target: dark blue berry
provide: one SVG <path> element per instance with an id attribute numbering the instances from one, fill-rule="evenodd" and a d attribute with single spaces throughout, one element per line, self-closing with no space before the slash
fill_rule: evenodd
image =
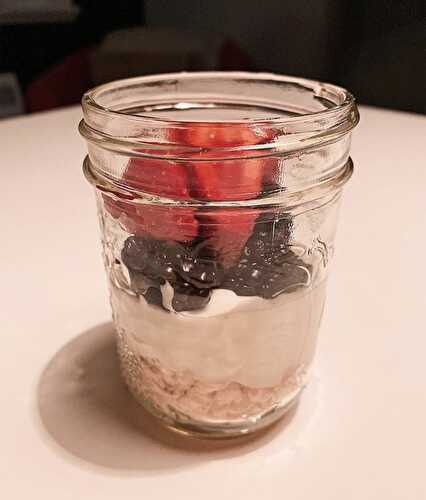
<path id="1" fill-rule="evenodd" d="M 127 268 L 138 272 L 143 272 L 147 265 L 148 249 L 144 238 L 140 238 L 135 236 L 130 236 L 132 237 L 127 238 L 125 242 L 121 253 L 122 259 Z"/>
<path id="2" fill-rule="evenodd" d="M 206 289 L 199 289 L 184 281 L 179 280 L 173 284 L 174 293 L 172 303 L 173 308 L 176 312 L 197 310 L 206 306 L 210 299 L 210 291 Z"/>
<path id="3" fill-rule="evenodd" d="M 145 299 L 149 304 L 154 305 L 160 307 L 166 311 L 168 310 L 163 307 L 162 296 L 162 294 L 160 289 L 155 287 L 151 287 L 147 289 L 147 290 L 143 295 Z"/>
<path id="4" fill-rule="evenodd" d="M 217 261 L 209 259 L 200 258 L 191 254 L 186 254 L 181 256 L 181 257 L 175 265 L 176 272 L 178 273 L 181 278 L 194 286 L 203 289 L 209 289 L 219 287 L 223 281 L 224 277 L 224 270 L 222 265 Z"/>
<path id="5" fill-rule="evenodd" d="M 310 278 L 310 266 L 306 264 L 292 252 L 289 246 L 289 239 L 291 235 L 292 223 L 290 219 L 286 218 L 277 219 L 273 218 L 258 221 L 252 234 L 245 246 L 239 263 L 228 272 L 223 287 L 234 291 L 237 295 L 246 296 L 257 296 L 269 299 L 275 297 L 281 293 L 289 292 L 300 286 L 308 285 Z"/>

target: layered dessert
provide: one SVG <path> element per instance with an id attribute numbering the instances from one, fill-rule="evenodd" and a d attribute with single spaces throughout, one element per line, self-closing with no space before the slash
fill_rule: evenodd
<path id="1" fill-rule="evenodd" d="M 199 155 L 185 162 L 141 156 L 130 160 L 123 171 L 123 184 L 131 188 L 133 198 L 104 193 L 99 198 L 105 258 L 110 284 L 112 310 L 118 334 L 118 347 L 123 375 L 131 391 L 145 406 L 168 422 L 208 429 L 223 425 L 240 428 L 249 423 L 254 424 L 275 411 L 284 410 L 302 389 L 313 354 L 324 303 L 324 286 L 315 259 L 296 242 L 294 217 L 282 210 L 270 209 L 244 203 L 257 198 L 277 182 L 279 163 L 261 158 L 239 158 L 235 151 L 233 159 L 218 159 L 209 147 L 229 147 L 245 141 L 249 144 L 260 143 L 265 137 L 243 127 L 234 127 L 231 135 L 219 126 L 210 125 L 187 132 L 183 142 L 200 149 Z M 240 202 L 229 206 L 220 202 Z M 144 193 L 138 200 L 135 192 Z"/>

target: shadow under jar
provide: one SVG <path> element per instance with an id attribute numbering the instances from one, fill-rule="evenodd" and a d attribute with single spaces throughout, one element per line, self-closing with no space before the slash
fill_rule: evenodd
<path id="1" fill-rule="evenodd" d="M 236 436 L 261 429 L 279 419 L 300 396 L 312 361 L 325 300 L 325 291 L 342 187 L 353 171 L 349 156 L 350 134 L 359 119 L 352 95 L 342 88 L 318 82 L 270 74 L 209 72 L 150 76 L 113 82 L 88 91 L 83 98 L 84 119 L 79 127 L 89 146 L 83 169 L 88 180 L 95 186 L 106 270 L 123 377 L 136 399 L 169 427 L 183 433 L 217 438 Z"/>

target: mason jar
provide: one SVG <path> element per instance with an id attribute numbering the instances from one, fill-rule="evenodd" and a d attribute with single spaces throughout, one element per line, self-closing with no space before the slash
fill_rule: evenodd
<path id="1" fill-rule="evenodd" d="M 341 87 L 303 79 L 262 73 L 204 72 L 147 76 L 117 81 L 96 87 L 85 94 L 82 102 L 84 117 L 79 128 L 89 147 L 83 171 L 95 189 L 104 258 L 122 375 L 132 395 L 168 427 L 185 434 L 215 438 L 236 436 L 256 431 L 278 420 L 298 399 L 308 379 L 325 301 L 327 276 L 334 249 L 334 238 L 342 190 L 353 169 L 349 153 L 351 131 L 359 119 L 353 96 Z"/>

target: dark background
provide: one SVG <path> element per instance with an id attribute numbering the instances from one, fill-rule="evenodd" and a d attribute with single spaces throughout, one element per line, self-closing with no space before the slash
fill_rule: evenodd
<path id="1" fill-rule="evenodd" d="M 77 103 L 85 90 L 94 85 L 117 78 L 157 72 L 206 69 L 233 69 L 271 71 L 329 81 L 349 88 L 361 103 L 421 113 L 426 113 L 426 21 L 424 0 L 358 0 L 354 1 L 322 0 L 301 1 L 285 0 L 198 0 L 128 0 L 114 1 L 82 0 L 20 1 L 0 1 L 0 72 L 15 75 L 15 94 L 21 97 L 21 112 L 33 112 Z M 0 117 L 18 113 L 4 111 L 14 98 L 12 92 L 0 78 Z"/>

